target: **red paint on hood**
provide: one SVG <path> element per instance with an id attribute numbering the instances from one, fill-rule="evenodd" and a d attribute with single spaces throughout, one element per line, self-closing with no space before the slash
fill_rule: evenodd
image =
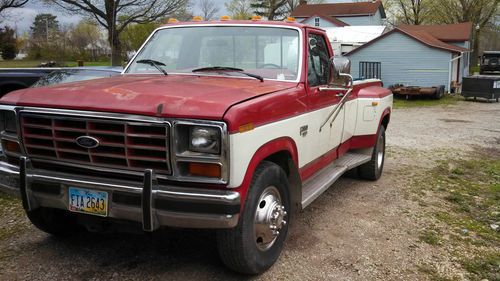
<path id="1" fill-rule="evenodd" d="M 272 81 L 261 82 L 256 79 L 215 77 L 211 76 L 171 75 L 167 76 L 159 75 L 126 75 L 110 78 L 64 84 L 48 87 L 19 90 L 8 94 L 1 99 L 0 103 L 22 106 L 28 106 L 95 111 L 113 112 L 155 116 L 159 105 L 163 105 L 161 116 L 166 117 L 211 119 L 220 120 L 228 108 L 237 103 L 251 98 L 281 90 L 296 87 L 297 83 Z"/>

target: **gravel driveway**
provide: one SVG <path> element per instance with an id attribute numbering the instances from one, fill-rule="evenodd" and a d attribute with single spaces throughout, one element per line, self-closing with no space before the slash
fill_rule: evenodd
<path id="1" fill-rule="evenodd" d="M 404 191 L 410 183 L 410 178 L 423 173 L 437 161 L 451 155 L 460 157 L 479 148 L 499 147 L 500 141 L 500 103 L 459 102 L 455 105 L 444 107 L 428 107 L 394 110 L 387 133 L 388 153 L 382 178 L 376 182 L 361 181 L 355 178 L 344 177 L 299 215 L 294 224 L 285 248 L 278 262 L 268 272 L 250 279 L 261 280 L 420 280 L 429 278 L 418 267 L 424 262 L 440 260 L 444 271 L 456 269 L 452 259 L 419 240 L 417 233 L 422 226 L 416 219 L 422 207 L 416 202 L 406 198 Z M 247 278 L 228 271 L 220 262 L 215 245 L 215 240 L 211 231 L 192 231 L 168 230 L 146 235 L 118 234 L 84 234 L 64 240 L 54 239 L 31 226 L 23 216 L 13 217 L 10 213 L 20 213 L 19 203 L 0 213 L 0 223 L 4 228 L 15 224 L 16 232 L 0 237 L 0 280 L 225 280 Z"/>

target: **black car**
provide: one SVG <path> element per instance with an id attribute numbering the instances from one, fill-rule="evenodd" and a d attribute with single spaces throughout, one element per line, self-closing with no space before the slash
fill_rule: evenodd
<path id="1" fill-rule="evenodd" d="M 76 67 L 74 68 L 63 68 L 56 70 L 41 78 L 37 82 L 32 85 L 32 87 L 40 87 L 58 84 L 81 81 L 102 78 L 110 77 L 120 75 L 123 69 L 122 67 Z"/>
<path id="2" fill-rule="evenodd" d="M 480 74 L 490 73 L 495 72 L 499 72 L 500 75 L 500 51 L 485 51 L 482 56 L 481 58 L 480 65 Z"/>

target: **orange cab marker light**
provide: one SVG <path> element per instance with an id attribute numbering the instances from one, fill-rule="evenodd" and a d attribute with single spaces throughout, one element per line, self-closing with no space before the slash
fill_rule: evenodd
<path id="1" fill-rule="evenodd" d="M 247 124 L 246 124 L 239 126 L 239 132 L 242 133 L 253 130 L 254 128 L 254 127 L 253 123 L 249 123 Z"/>
<path id="2" fill-rule="evenodd" d="M 168 23 L 178 23 L 179 21 L 177 19 L 173 18 L 169 18 Z"/>
<path id="3" fill-rule="evenodd" d="M 262 19 L 262 17 L 258 15 L 253 15 L 255 16 L 252 16 L 251 20 L 254 21 L 258 21 Z"/>
<path id="4" fill-rule="evenodd" d="M 211 163 L 189 163 L 188 166 L 188 170 L 190 175 L 197 176 L 208 177 L 217 178 L 221 178 L 221 169 L 220 165 Z"/>
<path id="5" fill-rule="evenodd" d="M 378 106 L 379 102 L 372 102 L 372 106 Z"/>
<path id="6" fill-rule="evenodd" d="M 196 22 L 203 21 L 203 18 L 200 16 L 194 16 L 192 20 Z"/>
<path id="7" fill-rule="evenodd" d="M 294 22 L 297 20 L 293 17 L 287 17 L 286 21 L 289 22 Z"/>
<path id="8" fill-rule="evenodd" d="M 227 15 L 224 15 L 220 17 L 221 22 L 222 21 L 226 21 L 231 20 L 231 17 Z"/>
<path id="9" fill-rule="evenodd" d="M 4 149 L 9 152 L 18 153 L 20 153 L 20 147 L 18 143 L 13 141 L 5 140 L 3 142 Z"/>

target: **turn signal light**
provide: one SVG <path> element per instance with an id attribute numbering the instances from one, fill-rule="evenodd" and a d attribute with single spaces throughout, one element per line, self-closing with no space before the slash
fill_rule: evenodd
<path id="1" fill-rule="evenodd" d="M 188 171 L 190 175 L 195 176 L 209 177 L 216 178 L 221 178 L 221 166 L 217 164 L 209 163 L 189 163 L 188 166 Z"/>
<path id="2" fill-rule="evenodd" d="M 253 15 L 255 16 L 252 16 L 251 20 L 254 21 L 258 21 L 262 19 L 262 17 L 258 15 Z"/>
<path id="3" fill-rule="evenodd" d="M 194 16 L 192 20 L 196 22 L 203 21 L 203 18 L 200 16 Z"/>
<path id="4" fill-rule="evenodd" d="M 226 21 L 231 20 L 231 17 L 227 15 L 224 15 L 220 17 L 221 22 L 222 21 Z"/>
<path id="5" fill-rule="evenodd" d="M 7 140 L 3 140 L 3 147 L 6 152 L 14 153 L 18 154 L 22 153 L 21 152 L 20 148 L 19 143 L 13 141 Z"/>
<path id="6" fill-rule="evenodd" d="M 286 21 L 289 22 L 294 22 L 297 20 L 293 17 L 287 17 Z"/>
<path id="7" fill-rule="evenodd" d="M 254 127 L 253 123 L 249 123 L 239 126 L 239 132 L 241 133 L 253 130 L 254 128 Z"/>
<path id="8" fill-rule="evenodd" d="M 178 23 L 179 21 L 175 18 L 169 18 L 168 23 Z"/>

